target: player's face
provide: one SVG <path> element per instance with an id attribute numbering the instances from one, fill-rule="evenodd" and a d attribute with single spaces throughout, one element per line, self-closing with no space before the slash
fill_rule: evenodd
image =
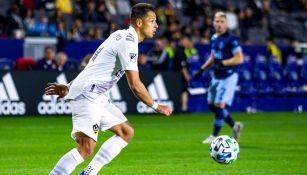
<path id="1" fill-rule="evenodd" d="M 47 49 L 44 54 L 44 57 L 49 60 L 52 60 L 54 57 L 54 51 L 51 49 Z"/>
<path id="2" fill-rule="evenodd" d="M 225 17 L 215 17 L 214 20 L 213 24 L 215 29 L 216 33 L 221 34 L 225 32 L 227 28 L 227 22 Z"/>
<path id="3" fill-rule="evenodd" d="M 150 11 L 149 11 L 146 16 L 142 19 L 142 25 L 140 29 L 144 38 L 152 38 L 155 34 L 158 27 L 158 26 L 156 22 L 156 14 L 154 12 Z"/>

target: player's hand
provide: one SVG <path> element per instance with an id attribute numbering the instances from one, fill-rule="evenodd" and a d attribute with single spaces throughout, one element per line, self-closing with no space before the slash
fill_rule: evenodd
<path id="1" fill-rule="evenodd" d="M 67 86 L 63 84 L 53 83 L 48 83 L 46 88 L 45 89 L 45 94 L 48 95 L 58 95 L 57 100 L 58 101 L 62 98 L 66 96 L 68 94 L 69 90 Z"/>
<path id="2" fill-rule="evenodd" d="M 157 110 L 156 108 L 156 112 L 157 112 L 166 116 L 170 116 L 171 115 L 173 111 L 172 108 L 166 105 L 163 105 L 159 104 Z"/>
<path id="3" fill-rule="evenodd" d="M 199 78 L 203 75 L 201 74 L 205 71 L 202 69 L 201 69 L 194 75 L 194 77 L 196 80 L 201 79 Z"/>
<path id="4" fill-rule="evenodd" d="M 219 61 L 215 63 L 216 68 L 219 69 L 223 67 L 225 67 L 222 61 Z"/>

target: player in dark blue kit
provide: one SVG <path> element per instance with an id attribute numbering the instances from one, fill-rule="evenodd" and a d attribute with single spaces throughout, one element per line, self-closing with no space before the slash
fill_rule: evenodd
<path id="1" fill-rule="evenodd" d="M 208 59 L 201 67 L 201 68 L 195 75 L 196 78 L 199 78 L 202 74 L 205 71 L 213 65 L 214 67 L 214 75 L 211 82 L 210 86 L 208 90 L 208 95 L 207 99 L 209 108 L 215 115 L 215 120 L 213 126 L 213 132 L 208 138 L 203 141 L 204 144 L 210 144 L 218 135 L 223 125 L 224 121 L 233 129 L 235 139 L 239 138 L 240 131 L 244 125 L 240 122 L 234 122 L 227 109 L 226 110 L 226 105 L 231 105 L 234 97 L 235 90 L 238 80 L 237 65 L 242 64 L 243 62 L 243 56 L 242 49 L 240 45 L 239 40 L 227 30 L 227 22 L 225 13 L 221 12 L 217 12 L 214 16 L 213 24 L 216 32 L 211 39 L 211 53 Z"/>

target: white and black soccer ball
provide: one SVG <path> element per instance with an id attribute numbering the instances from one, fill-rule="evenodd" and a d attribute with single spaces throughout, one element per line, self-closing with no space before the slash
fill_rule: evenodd
<path id="1" fill-rule="evenodd" d="M 226 135 L 221 135 L 223 136 L 219 136 L 211 143 L 210 150 L 210 154 L 213 159 L 217 162 L 223 164 L 229 164 L 234 162 L 237 158 L 239 154 L 240 150 L 239 151 L 239 146 L 236 140 L 231 138 L 230 137 Z"/>

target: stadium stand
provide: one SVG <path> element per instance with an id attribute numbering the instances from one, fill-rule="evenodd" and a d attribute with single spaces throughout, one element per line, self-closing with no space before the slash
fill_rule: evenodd
<path id="1" fill-rule="evenodd" d="M 238 88 L 239 96 L 244 98 L 248 98 L 255 97 L 255 91 L 253 79 L 253 65 L 249 56 L 245 55 L 244 62 L 240 67 L 239 72 L 239 83 Z"/>
<path id="2" fill-rule="evenodd" d="M 193 75 L 208 56 L 210 49 L 209 42 L 213 32 L 212 23 L 212 15 L 218 10 L 223 10 L 237 21 L 230 30 L 237 35 L 243 46 L 246 56 L 244 64 L 240 66 L 240 82 L 238 88 L 238 93 L 241 98 L 272 97 L 294 97 L 307 96 L 307 65 L 306 48 L 300 48 L 300 53 L 297 53 L 294 41 L 298 43 L 307 43 L 307 2 L 302 0 L 285 1 L 275 0 L 254 0 L 250 1 L 240 0 L 208 0 L 204 1 L 170 0 L 165 1 L 157 0 L 145 1 L 155 5 L 157 9 L 159 28 L 156 34 L 156 38 L 165 38 L 168 44 L 167 49 L 169 56 L 169 62 L 168 71 L 172 70 L 172 53 L 182 35 L 190 35 L 199 54 L 199 59 L 188 59 L 189 73 Z M 25 1 L 9 0 L 0 2 L 0 43 L 5 49 L 0 52 L 0 70 L 35 70 L 37 58 L 26 58 L 34 56 L 23 55 L 22 40 L 29 37 L 50 37 L 57 38 L 58 45 L 52 47 L 57 48 L 57 52 L 64 51 L 69 57 L 67 64 L 68 70 L 80 70 L 80 62 L 85 55 L 93 52 L 96 47 L 112 32 L 118 29 L 127 27 L 129 23 L 128 11 L 131 6 L 142 1 L 136 0 L 112 0 L 108 1 L 98 0 L 85 0 L 71 1 L 70 7 L 61 7 L 60 0 L 48 1 L 23 0 Z M 272 38 L 282 52 L 282 63 L 278 62 L 268 52 L 265 45 L 268 38 Z M 208 87 L 212 76 L 212 71 L 208 70 L 198 81 L 193 77 L 188 88 Z M 140 44 L 140 53 L 146 54 L 153 45 L 154 39 Z M 19 41 L 14 48 L 9 48 L 15 41 Z"/>

